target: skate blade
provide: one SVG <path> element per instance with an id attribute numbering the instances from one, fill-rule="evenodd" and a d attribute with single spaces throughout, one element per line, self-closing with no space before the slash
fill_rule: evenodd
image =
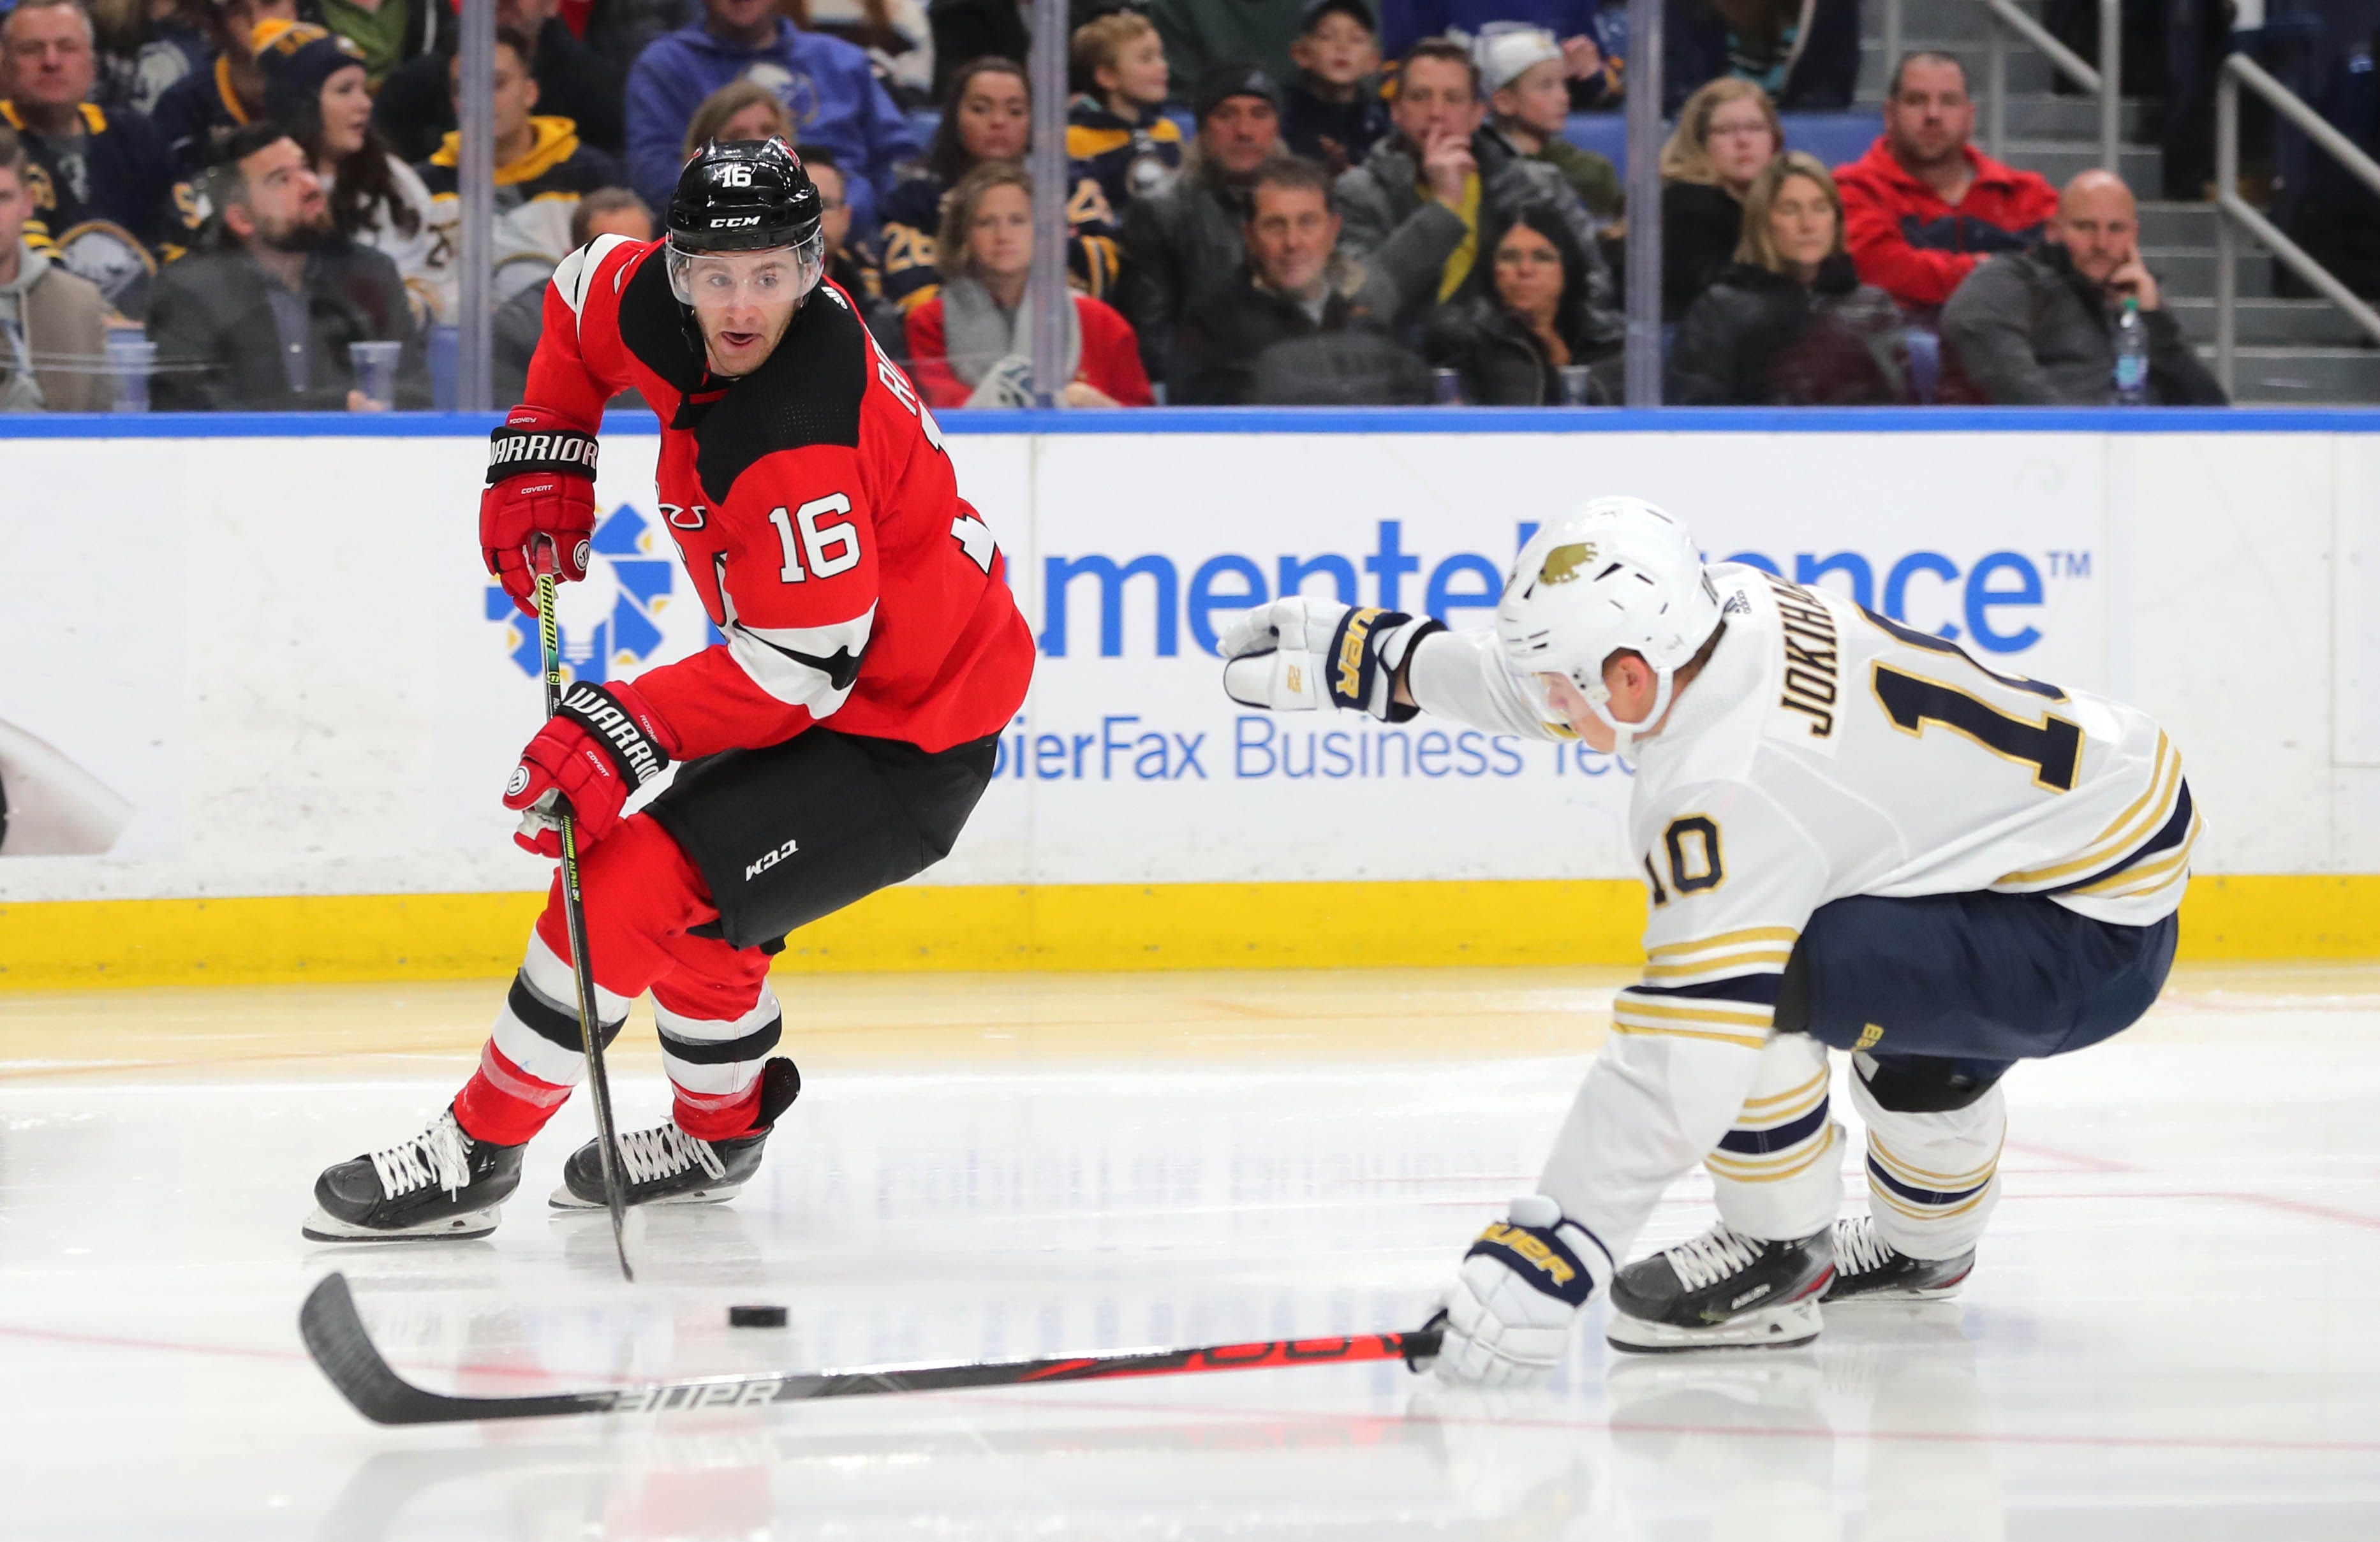
<path id="1" fill-rule="evenodd" d="M 1958 1280 L 1937 1286 L 1915 1289 L 1902 1288 L 1887 1288 L 1824 1298 L 1828 1306 L 1856 1305 L 1870 1303 L 1883 1304 L 1938 1301 L 1955 1298 L 1962 1293 L 1964 1276 Z"/>
<path id="2" fill-rule="evenodd" d="M 301 1232 L 307 1240 L 323 1243 L 362 1243 L 472 1240 L 492 1234 L 497 1226 L 501 1207 L 495 1206 L 475 1212 L 446 1218 L 438 1221 L 400 1229 L 370 1229 L 339 1220 L 317 1207 L 302 1224 Z"/>
<path id="3" fill-rule="evenodd" d="M 1819 1336 L 1823 1322 L 1818 1302 L 1805 1300 L 1754 1311 L 1706 1328 L 1687 1329 L 1633 1317 L 1615 1309 L 1609 1317 L 1606 1337 L 1611 1347 L 1629 1353 L 1655 1354 L 1718 1349 L 1791 1349 L 1812 1343 Z"/>
<path id="4" fill-rule="evenodd" d="M 741 1184 L 723 1184 L 686 1191 L 650 1200 L 632 1202 L 632 1208 L 640 1208 L 719 1204 L 733 1198 L 740 1190 Z M 549 1206 L 556 1211 L 574 1212 L 603 1211 L 609 1207 L 601 1196 L 590 1201 L 578 1196 L 565 1184 L 554 1191 L 549 1199 Z"/>

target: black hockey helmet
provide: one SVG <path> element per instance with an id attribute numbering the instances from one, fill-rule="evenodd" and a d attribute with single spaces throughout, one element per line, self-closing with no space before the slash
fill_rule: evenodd
<path id="1" fill-rule="evenodd" d="M 665 216 L 672 286 L 682 303 L 693 304 L 687 274 L 693 259 L 704 255 L 792 249 L 798 273 L 797 298 L 813 289 L 823 271 L 822 200 L 801 160 L 782 139 L 760 141 L 709 142 L 684 164 Z"/>

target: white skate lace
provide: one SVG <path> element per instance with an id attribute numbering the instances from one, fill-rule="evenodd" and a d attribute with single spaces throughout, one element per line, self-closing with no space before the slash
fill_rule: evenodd
<path id="1" fill-rule="evenodd" d="M 671 1177 L 698 1163 L 712 1179 L 723 1179 L 726 1171 L 708 1142 L 686 1135 L 673 1123 L 646 1131 L 631 1132 L 619 1136 L 619 1148 L 625 1172 L 631 1184 L 651 1183 Z"/>
<path id="2" fill-rule="evenodd" d="M 1836 1229 L 1834 1240 L 1837 1268 L 1840 1274 L 1852 1275 L 1880 1269 L 1891 1262 L 1896 1256 L 1894 1251 L 1876 1238 L 1871 1218 L 1860 1217 L 1842 1221 Z"/>
<path id="3" fill-rule="evenodd" d="M 384 1195 L 395 1197 L 436 1182 L 446 1193 L 457 1193 L 470 1182 L 468 1141 L 449 1111 L 426 1132 L 393 1147 L 370 1153 L 369 1158 Z"/>
<path id="4" fill-rule="evenodd" d="M 1736 1233 L 1722 1223 L 1702 1236 L 1667 1250 L 1664 1255 L 1682 1284 L 1692 1291 L 1706 1288 L 1732 1274 L 1749 1268 L 1757 1260 L 1761 1245 Z"/>

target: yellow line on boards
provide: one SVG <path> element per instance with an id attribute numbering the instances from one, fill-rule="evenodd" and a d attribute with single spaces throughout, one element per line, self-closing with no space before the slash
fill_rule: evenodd
<path id="1" fill-rule="evenodd" d="M 1645 908 L 1643 885 L 1628 880 L 1148 885 L 911 886 L 886 891 L 795 933 L 777 968 L 830 972 L 1269 968 L 1638 963 Z M 0 903 L 0 990 L 503 977 L 516 967 L 542 896 L 533 892 Z M 2190 960 L 2380 959 L 2380 875 L 2248 875 L 2194 879 L 2183 912 L 2180 956 Z"/>

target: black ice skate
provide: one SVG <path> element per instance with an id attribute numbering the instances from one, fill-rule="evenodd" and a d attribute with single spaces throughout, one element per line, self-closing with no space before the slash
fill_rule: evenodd
<path id="1" fill-rule="evenodd" d="M 627 1205 L 718 1203 L 733 1197 L 757 1171 L 771 1125 L 798 1097 L 801 1079 L 793 1061 L 781 1057 L 768 1060 L 761 1073 L 761 1099 L 753 1129 L 745 1135 L 710 1142 L 688 1135 L 673 1122 L 650 1130 L 624 1133 L 618 1136 Z M 599 1209 L 606 1208 L 599 1142 L 589 1141 L 573 1154 L 565 1166 L 565 1184 L 552 1195 L 549 1204 L 556 1209 Z"/>
<path id="2" fill-rule="evenodd" d="M 518 1187 L 524 1146 L 503 1146 L 473 1140 L 459 1128 L 450 1107 L 429 1130 L 397 1146 L 339 1163 L 322 1172 L 314 1189 L 317 1207 L 302 1227 L 306 1238 L 322 1242 L 470 1239 L 493 1232 L 501 1205 Z"/>
<path id="3" fill-rule="evenodd" d="M 1790 1241 L 1762 1241 L 1742 1236 L 1720 1222 L 1702 1236 L 1622 1268 L 1612 1279 L 1607 1340 L 1613 1347 L 1632 1352 L 1663 1352 L 1706 1348 L 1785 1348 L 1808 1343 L 1817 1337 L 1821 1325 L 1818 1303 L 1833 1273 L 1831 1232 Z"/>
<path id="4" fill-rule="evenodd" d="M 1877 1237 L 1870 1216 L 1838 1220 L 1832 1236 L 1837 1271 L 1823 1298 L 1828 1303 L 1878 1301 L 1915 1301 L 1943 1299 L 1956 1295 L 1975 1263 L 1973 1248 L 1955 1257 L 1937 1260 L 1921 1259 L 1900 1253 Z"/>

